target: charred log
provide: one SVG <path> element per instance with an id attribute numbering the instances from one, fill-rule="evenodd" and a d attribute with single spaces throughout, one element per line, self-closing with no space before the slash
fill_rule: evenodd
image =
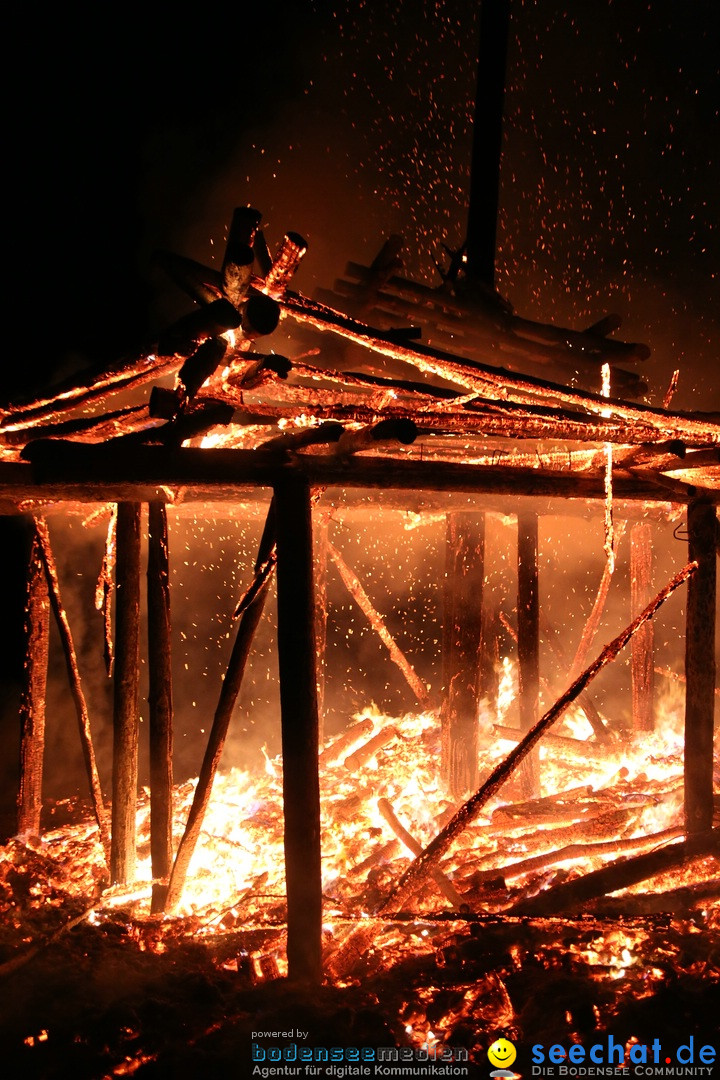
<path id="1" fill-rule="evenodd" d="M 114 676 L 111 877 L 113 883 L 123 884 L 134 880 L 136 869 L 136 820 L 138 769 L 139 680 L 140 546 L 141 503 L 123 502 L 118 505 L 116 576 L 116 655 Z"/>
<path id="2" fill-rule="evenodd" d="M 371 348 L 377 352 L 412 364 L 422 371 L 448 380 L 475 392 L 496 395 L 521 404 L 536 395 L 561 406 L 579 407 L 599 416 L 607 415 L 630 422 L 647 422 L 662 432 L 664 439 L 681 438 L 693 444 L 695 438 L 709 437 L 711 428 L 717 425 L 718 414 L 674 414 L 589 392 L 575 391 L 568 387 L 532 376 L 522 375 L 500 368 L 420 345 L 410 347 L 392 340 L 385 332 L 356 321 L 333 309 L 298 294 L 286 293 L 281 302 L 282 309 L 299 321 L 340 334 L 347 339 Z"/>
<path id="3" fill-rule="evenodd" d="M 318 755 L 318 726 L 311 504 L 310 487 L 302 477 L 289 476 L 275 486 L 278 553 L 278 652 L 282 730 L 284 841 L 288 917 L 287 959 L 289 980 L 318 984 L 322 976 L 321 932 L 322 924 L 322 900 Z"/>
<path id="4" fill-rule="evenodd" d="M 246 339 L 253 340 L 259 337 L 271 334 L 276 328 L 279 322 L 280 310 L 276 300 L 259 292 L 253 292 L 243 304 L 240 309 L 240 323 L 243 335 Z"/>
<path id="5" fill-rule="evenodd" d="M 264 233 L 260 228 L 255 233 L 252 245 L 255 258 L 257 261 L 261 277 L 265 278 L 272 268 L 272 257 L 270 253 Z"/>
<path id="6" fill-rule="evenodd" d="M 205 266 L 194 260 L 162 250 L 154 253 L 153 260 L 168 276 L 176 284 L 188 295 L 199 303 L 207 305 L 223 297 L 223 284 L 222 275 L 216 270 Z"/>
<path id="7" fill-rule="evenodd" d="M 251 207 L 239 207 L 234 210 L 229 232 L 222 268 L 222 280 L 224 295 L 237 308 L 245 297 L 251 282 L 254 257 L 253 245 L 262 215 L 260 212 Z"/>
<path id="8" fill-rule="evenodd" d="M 685 816 L 687 831 L 691 836 L 711 828 L 713 816 L 713 754 L 716 665 L 715 655 L 717 570 L 716 553 L 717 517 L 714 507 L 699 500 L 690 503 L 687 514 L 690 558 L 697 562 L 698 570 L 689 587 L 686 612 L 685 672 L 686 676 L 685 743 L 684 765 L 685 771 Z"/>
<path id="9" fill-rule="evenodd" d="M 215 337 L 209 339 L 200 345 L 183 364 L 178 374 L 178 378 L 184 391 L 182 396 L 185 401 L 193 398 L 202 385 L 212 376 L 226 353 L 227 343 L 224 339 Z"/>
<path id="10" fill-rule="evenodd" d="M 147 577 L 150 768 L 151 865 L 153 878 L 160 883 L 153 885 L 152 910 L 157 913 L 163 910 L 167 883 L 172 863 L 172 794 L 173 778 L 172 757 L 173 735 L 173 713 L 169 568 L 169 547 L 167 511 L 163 503 L 151 502 L 148 507 L 148 556 Z"/>
<path id="11" fill-rule="evenodd" d="M 285 463 L 284 456 L 269 451 L 210 448 L 189 448 L 133 447 L 93 446 L 58 440 L 39 440 L 26 446 L 22 456 L 33 464 L 32 479 L 13 476 L 12 488 L 23 497 L 66 499 L 89 498 L 105 502 L 117 499 L 118 488 L 143 499 L 143 487 L 176 484 L 221 493 L 226 486 L 270 484 Z M 427 461 L 373 457 L 340 459 L 335 456 L 305 455 L 301 468 L 313 485 L 452 492 L 545 496 L 559 498 L 594 499 L 602 497 L 602 481 L 596 476 L 518 466 L 511 469 L 498 465 L 477 466 L 460 462 Z M 651 482 L 618 478 L 615 483 L 615 497 L 634 502 L 685 502 L 687 494 L 670 497 Z M 720 493 L 708 491 L 706 496 L 711 503 L 720 500 Z"/>
<path id="12" fill-rule="evenodd" d="M 589 651 L 594 639 L 604 611 L 614 570 L 614 561 L 607 560 L 604 565 L 601 579 L 592 609 L 584 627 L 575 655 L 571 671 L 571 676 L 575 676 L 584 668 Z M 625 530 L 625 522 L 618 522 L 614 528 L 614 541 L 613 548 L 616 557 L 618 547 Z"/>
<path id="13" fill-rule="evenodd" d="M 341 455 L 350 454 L 373 448 L 377 443 L 398 441 L 403 445 L 411 445 L 417 437 L 418 432 L 417 426 L 413 420 L 409 419 L 388 419 L 358 430 L 345 430 L 336 444 L 336 452 Z"/>
<path id="14" fill-rule="evenodd" d="M 286 462 L 284 456 L 270 451 L 209 448 L 189 448 L 133 447 L 93 446 L 58 440 L 39 440 L 26 446 L 22 456 L 33 464 L 32 476 L 14 474 L 8 488 L 24 498 L 78 499 L 93 499 L 105 502 L 117 500 L 118 487 L 143 499 L 143 487 L 179 484 L 188 489 L 200 488 L 220 494 L 230 483 L 234 491 L 239 484 L 261 485 L 271 483 Z M 518 466 L 511 469 L 498 465 L 477 466 L 460 462 L 428 461 L 374 457 L 341 459 L 335 456 L 305 455 L 301 468 L 313 485 L 432 491 L 544 496 L 559 498 L 596 499 L 602 496 L 602 481 L 596 476 Z M 615 497 L 634 502 L 684 502 L 688 495 L 668 497 L 654 483 L 620 478 L 615 482 Z M 720 493 L 706 492 L 709 502 L 720 500 Z"/>
<path id="15" fill-rule="evenodd" d="M 163 333 L 158 342 L 158 355 L 162 357 L 179 356 L 190 357 L 202 343 L 240 325 L 241 317 L 231 303 L 223 298 L 204 307 L 197 309 L 180 319 Z"/>
<path id="16" fill-rule="evenodd" d="M 342 435 L 345 430 L 342 424 L 335 422 L 327 422 L 315 427 L 299 431 L 284 432 L 263 443 L 261 449 L 270 450 L 293 451 L 303 449 L 311 446 L 328 444 L 336 442 Z"/>
<path id="17" fill-rule="evenodd" d="M 21 834 L 39 835 L 42 806 L 42 788 L 45 734 L 45 716 L 49 645 L 49 611 L 48 588 L 42 554 L 42 545 L 37 524 L 35 522 L 27 565 L 25 628 L 26 657 L 24 671 L 24 683 L 20 705 L 20 772 L 17 802 L 17 831 Z"/>
<path id="18" fill-rule="evenodd" d="M 285 236 L 279 249 L 265 278 L 265 287 L 269 295 L 275 297 L 283 294 L 297 270 L 307 250 L 307 241 L 296 232 L 288 232 Z"/>
<path id="19" fill-rule="evenodd" d="M 448 514 L 446 525 L 443 636 L 443 678 L 445 697 L 441 717 L 442 730 L 441 773 L 446 789 L 459 799 L 477 786 L 478 778 L 479 699 L 481 694 L 479 683 L 479 663 L 482 627 L 484 584 L 485 516 L 459 513 Z"/>

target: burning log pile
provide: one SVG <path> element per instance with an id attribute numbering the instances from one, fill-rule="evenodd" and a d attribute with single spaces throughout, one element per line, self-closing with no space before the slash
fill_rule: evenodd
<path id="1" fill-rule="evenodd" d="M 397 1044 L 422 1045 L 426 1040 L 478 1049 L 486 1032 L 501 1029 L 545 1039 L 548 1024 L 561 1036 L 617 1029 L 631 1015 L 639 1039 L 650 1021 L 637 1002 L 684 986 L 694 972 L 710 987 L 719 983 L 720 860 L 716 843 L 683 851 L 681 740 L 668 732 L 640 738 L 621 755 L 612 748 L 585 764 L 586 742 L 570 737 L 542 761 L 543 793 L 529 802 L 517 802 L 520 781 L 511 778 L 502 798 L 494 797 L 425 880 L 410 910 L 381 914 L 409 861 L 456 809 L 437 781 L 439 731 L 431 713 L 392 718 L 370 710 L 322 749 L 324 960 L 346 999 L 378 1018 L 378 1004 Z M 92 1051 L 110 1066 L 141 1065 L 172 1052 L 146 1020 L 148 986 L 143 955 L 155 956 L 165 968 L 165 1009 L 186 1008 L 177 973 L 211 982 L 216 990 L 190 1020 L 191 1043 L 211 1041 L 215 1011 L 225 1019 L 232 994 L 234 1023 L 246 1035 L 252 1009 L 266 1007 L 276 1016 L 298 1004 L 279 993 L 286 967 L 285 888 L 282 853 L 282 762 L 278 757 L 259 779 L 235 769 L 218 776 L 178 912 L 174 920 L 151 918 L 150 799 L 142 799 L 138 816 L 139 882 L 106 890 L 104 857 L 96 825 L 69 806 L 57 805 L 56 818 L 71 817 L 38 839 L 15 839 L 3 849 L 1 881 L 4 918 L 2 978 L 12 978 L 22 993 L 34 970 L 66 963 L 67 949 L 79 953 L 82 965 L 102 959 L 118 971 L 120 943 L 129 967 L 123 998 L 109 1002 L 113 1011 L 131 1009 L 136 1018 L 124 1037 Z M 13 1033 L 12 1051 L 29 1066 L 43 1057 L 42 1031 L 74 1053 L 94 1042 L 90 1024 L 73 1032 L 74 1046 L 45 995 Z M 605 868 L 639 867 L 635 881 L 621 887 L 622 920 L 608 923 L 614 901 L 583 902 L 581 918 L 561 892 L 591 879 Z M 173 833 L 178 844 L 196 785 L 189 781 L 174 790 Z M 487 739 L 481 755 L 481 773 L 492 773 L 512 743 Z M 534 995 L 561 992 L 555 1007 L 534 1018 Z M 335 1015 L 320 995 L 315 1021 Z M 544 896 L 544 916 L 531 915 Z"/>

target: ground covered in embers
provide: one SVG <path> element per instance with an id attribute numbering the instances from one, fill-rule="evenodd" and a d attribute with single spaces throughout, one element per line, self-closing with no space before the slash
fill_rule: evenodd
<path id="1" fill-rule="evenodd" d="M 498 917 L 377 921 L 375 940 L 343 979 L 314 990 L 294 989 L 267 964 L 249 963 L 247 957 L 270 956 L 283 940 L 282 928 L 225 932 L 200 940 L 156 923 L 137 923 L 121 910 L 94 926 L 84 918 L 30 955 L 11 946 L 9 930 L 2 932 L 3 954 L 13 953 L 2 969 L 2 1008 L 3 1077 L 85 1079 L 128 1075 L 179 1078 L 252 1075 L 251 1043 L 254 1031 L 304 1030 L 307 1046 L 420 1046 L 427 1042 L 469 1049 L 472 1077 L 488 1074 L 486 1047 L 501 1034 L 518 1044 L 517 1070 L 529 1074 L 531 1045 L 581 1041 L 585 1047 L 608 1038 L 650 1044 L 656 1037 L 673 1049 L 691 1036 L 706 1044 L 717 1030 L 720 995 L 720 934 L 716 921 L 698 914 L 688 921 L 659 916 L 625 919 L 519 920 Z M 403 948 L 390 946 L 400 936 Z"/>

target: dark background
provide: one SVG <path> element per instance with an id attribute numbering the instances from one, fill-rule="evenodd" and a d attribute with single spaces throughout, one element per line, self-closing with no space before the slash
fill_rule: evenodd
<path id="1" fill-rule="evenodd" d="M 308 237 L 311 247 L 296 284 L 306 292 L 331 283 L 348 258 L 369 261 L 390 231 L 407 237 L 408 273 L 437 283 L 430 257 L 440 240 L 459 245 L 465 228 L 479 4 L 468 0 L 399 0 L 395 2 L 271 2 L 187 9 L 73 4 L 17 13 L 10 43 L 19 70 L 9 95 L 6 168 L 14 193 L 8 198 L 8 231 L 18 239 L 9 263 L 13 315 L 22 308 L 22 346 L 4 362 L 2 396 L 46 386 L 50 380 L 132 351 L 187 306 L 152 263 L 153 250 L 166 247 L 207 262 L 223 258 L 224 230 L 235 205 L 250 203 L 262 210 L 271 250 L 289 227 Z M 514 0 L 508 70 L 497 284 L 521 314 L 582 327 L 612 309 L 625 318 L 620 336 L 649 343 L 654 354 L 645 367 L 653 403 L 660 401 L 673 367 L 681 367 L 678 406 L 719 407 L 717 213 L 720 82 L 718 71 L 719 15 L 714 0 L 682 6 L 671 0 L 603 0 L 562 11 L 547 0 Z"/>

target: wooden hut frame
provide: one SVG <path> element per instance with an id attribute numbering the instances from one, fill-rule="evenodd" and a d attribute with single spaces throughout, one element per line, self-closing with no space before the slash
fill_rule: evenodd
<path id="1" fill-rule="evenodd" d="M 422 491 L 442 505 L 449 492 L 467 493 L 478 511 L 513 504 L 521 520 L 519 646 L 527 727 L 537 714 L 537 508 L 604 503 L 608 498 L 605 447 L 612 445 L 612 498 L 627 518 L 675 515 L 686 506 L 692 568 L 687 602 L 685 803 L 687 836 L 705 838 L 711 831 L 717 506 L 720 495 L 720 416 L 652 408 L 497 368 L 488 363 L 410 343 L 402 334 L 376 329 L 287 289 L 285 245 L 266 278 L 246 275 L 244 291 L 232 306 L 215 271 L 181 263 L 203 303 L 157 346 L 89 383 L 64 388 L 51 398 L 19 403 L 1 416 L 0 504 L 4 513 L 49 513 L 82 504 L 118 504 L 118 593 L 111 860 L 112 880 L 132 878 L 137 738 L 137 628 L 141 505 L 151 511 L 152 672 L 155 681 L 153 858 L 159 878 L 169 878 L 171 899 L 178 894 L 169 866 L 167 809 L 171 736 L 168 678 L 167 531 L 163 512 L 191 502 L 244 501 L 263 488 L 273 491 L 274 527 L 262 547 L 246 607 L 265 589 L 277 561 L 279 639 L 288 912 L 288 957 L 290 978 L 317 981 L 322 974 L 317 681 L 315 666 L 311 506 L 313 490 L 372 490 L 380 505 L 393 490 L 403 506 L 413 507 Z M 350 374 L 254 351 L 258 314 L 267 319 L 272 304 L 279 314 L 366 347 L 367 369 Z M 175 374 L 175 389 L 156 387 L 146 401 L 113 409 L 113 396 Z M 416 380 L 378 374 L 378 356 L 416 367 Z M 27 811 L 29 768 L 23 776 L 22 813 Z M 248 315 L 250 301 L 259 297 L 263 304 Z M 235 698 L 224 711 L 225 731 Z M 522 509 L 532 496 L 533 514 Z M 241 645 L 246 658 L 252 635 Z"/>
<path id="2" fill-rule="evenodd" d="M 307 246 L 300 234 L 288 232 L 272 258 L 255 209 L 241 206 L 234 213 L 220 271 L 168 252 L 157 260 L 197 306 L 151 347 L 89 381 L 70 382 L 46 398 L 14 403 L 0 414 L 0 513 L 36 515 L 96 504 L 118 506 L 117 609 L 111 875 L 118 882 L 132 876 L 136 774 L 140 510 L 150 507 L 149 599 L 152 700 L 153 872 L 168 882 L 152 897 L 155 911 L 178 898 L 269 582 L 277 569 L 289 977 L 316 983 L 322 976 L 317 684 L 312 539 L 312 493 L 371 492 L 374 504 L 445 508 L 451 492 L 468 495 L 474 522 L 456 519 L 448 535 L 470 532 L 462 559 L 453 540 L 449 605 L 463 641 L 446 682 L 464 686 L 461 705 L 444 710 L 449 782 L 457 793 L 476 784 L 468 710 L 475 690 L 473 664 L 482 653 L 482 513 L 511 506 L 520 521 L 518 604 L 523 726 L 528 729 L 517 748 L 412 865 L 388 905 L 405 898 L 478 805 L 527 755 L 557 714 L 647 621 L 663 600 L 688 579 L 686 651 L 685 809 L 686 847 L 650 858 L 665 867 L 691 850 L 717 849 L 712 790 L 717 514 L 720 491 L 720 414 L 670 411 L 673 386 L 658 409 L 626 399 L 647 389 L 636 374 L 619 366 L 648 356 L 644 346 L 612 339 L 618 323 L 608 315 L 583 332 L 518 319 L 494 290 L 494 256 L 508 2 L 490 0 L 481 7 L 480 62 L 467 245 L 452 256 L 440 291 L 398 277 L 399 242 L 392 238 L 369 268 L 351 263 L 333 291 L 314 301 L 288 288 Z M 171 871 L 168 831 L 172 701 L 167 658 L 170 636 L 167 517 L 186 503 L 246 502 L 269 489 L 273 496 L 252 582 L 238 610 L 240 623 L 185 836 Z M 565 507 L 605 506 L 608 523 L 613 505 L 638 526 L 634 534 L 634 589 L 645 610 L 588 667 L 578 662 L 570 689 L 538 720 L 537 515 Z M 27 636 L 33 652 L 22 710 L 24 770 L 21 787 L 21 821 L 38 819 L 38 766 L 42 734 L 43 626 Z M 360 371 L 334 371 L 319 354 L 314 363 L 256 351 L 258 341 L 273 332 L 282 318 L 361 348 Z M 652 600 L 646 595 L 647 537 L 640 526 L 645 515 L 675 519 L 686 509 L 691 562 Z M 647 724 L 649 637 L 643 636 L 636 650 L 637 712 Z M 36 553 L 30 559 L 28 594 L 31 611 L 43 608 Z M 573 386 L 528 370 L 573 372 Z M 613 394 L 599 392 L 602 365 L 612 377 Z M 106 817 L 98 791 L 94 807 L 102 833 Z M 408 321 L 421 324 L 430 343 L 421 345 Z M 366 598 L 365 612 L 378 630 L 382 621 Z"/>

